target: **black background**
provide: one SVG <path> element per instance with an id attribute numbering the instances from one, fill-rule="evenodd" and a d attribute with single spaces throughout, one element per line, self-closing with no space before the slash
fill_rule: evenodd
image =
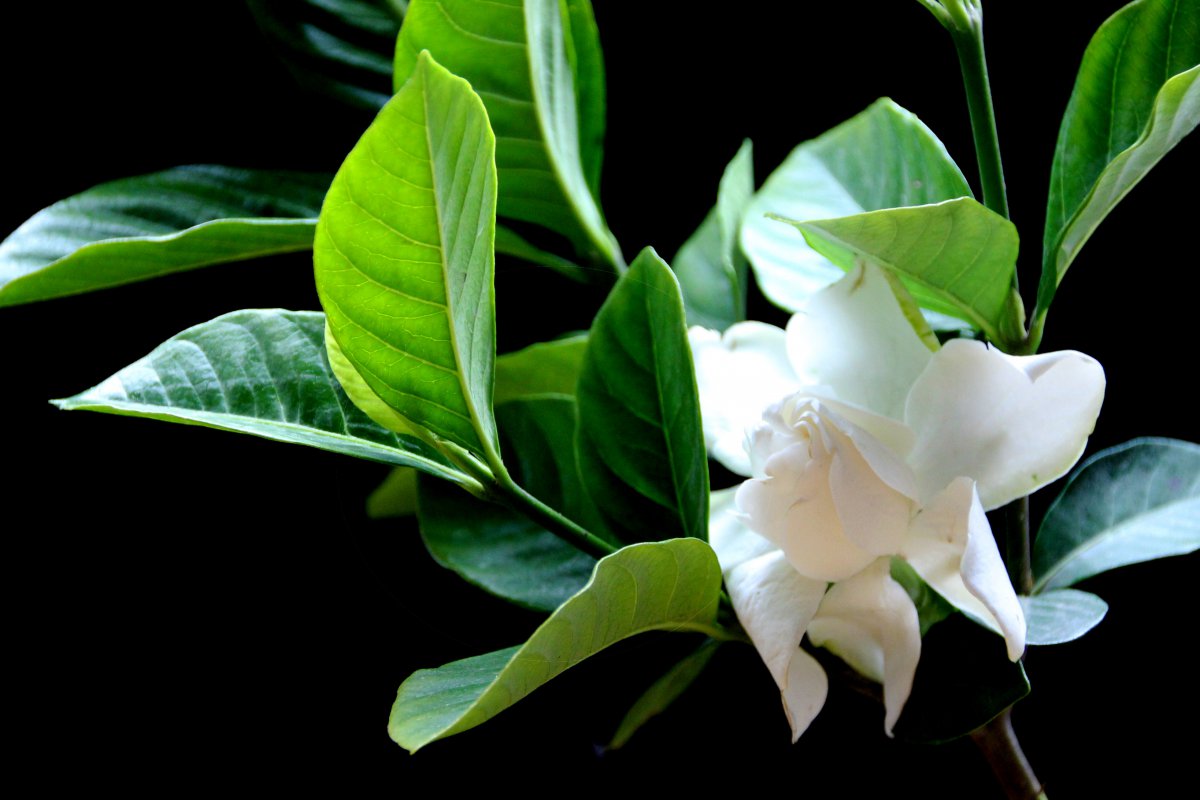
<path id="1" fill-rule="evenodd" d="M 430 778 L 452 786 L 488 779 L 563 794 L 604 786 L 743 785 L 781 778 L 800 792 L 839 787 L 855 792 L 907 784 L 928 797 L 994 797 L 985 766 L 967 741 L 931 749 L 886 740 L 877 706 L 838 690 L 799 746 L 791 747 L 774 687 L 750 648 L 727 648 L 688 696 L 618 753 L 595 755 L 632 698 L 690 642 L 654 635 L 624 643 L 555 681 L 491 723 L 410 757 L 388 740 L 384 726 L 395 688 L 412 671 L 521 641 L 538 622 L 434 566 L 410 523 L 365 521 L 361 501 L 386 469 L 325 453 L 196 428 L 54 410 L 44 401 L 88 388 L 185 327 L 245 307 L 317 308 L 308 259 L 302 255 L 218 267 L 92 295 L 0 311 L 6 559 L 10 727 L 20 740 L 10 756 L 48 787 L 118 786 L 140 794 L 182 787 L 427 793 Z M 745 136 L 753 139 L 759 182 L 791 149 L 888 94 L 935 130 L 974 182 L 973 148 L 953 50 L 942 30 L 917 4 L 621 3 L 597 0 L 609 78 L 609 132 L 603 193 L 608 219 L 628 258 L 649 243 L 669 257 L 711 207 L 721 170 Z M 371 117 L 300 89 L 265 47 L 240 2 L 199 4 L 43 4 L 22 21 L 5 20 L 2 234 L 45 205 L 100 182 L 188 163 L 333 171 Z M 1015 713 L 1030 758 L 1056 800 L 1139 786 L 1145 793 L 1188 778 L 1195 749 L 1195 556 L 1131 568 L 1084 583 L 1113 606 L 1101 627 L 1079 643 L 1033 650 L 1026 661 L 1035 692 Z M 1200 149 L 1194 136 L 1166 159 L 1101 227 L 1074 266 L 1050 318 L 1044 349 L 1083 349 L 1106 365 L 1109 392 L 1089 453 L 1141 434 L 1197 439 L 1193 396 L 1183 381 L 1194 373 L 1196 175 Z M 1088 36 L 1120 3 L 989 3 L 988 44 L 1014 220 L 1025 235 L 1022 282 L 1035 286 L 1044 195 L 1057 126 Z M 536 316 L 577 291 L 540 271 L 509 267 L 498 278 L 501 348 L 587 324 L 586 317 Z"/>

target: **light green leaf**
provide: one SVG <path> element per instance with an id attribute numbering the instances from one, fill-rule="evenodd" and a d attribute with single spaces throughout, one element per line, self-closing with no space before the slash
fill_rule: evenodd
<path id="1" fill-rule="evenodd" d="M 862 259 L 879 265 L 898 275 L 915 300 L 925 308 L 962 319 L 984 332 L 992 341 L 1008 351 L 1024 338 L 1022 302 L 1011 286 L 1019 242 L 1014 225 L 968 197 L 932 205 L 890 209 L 838 218 L 803 222 L 791 221 L 815 250 L 848 272 Z"/>
<path id="2" fill-rule="evenodd" d="M 496 253 L 512 256 L 536 265 L 549 267 L 574 280 L 584 282 L 588 281 L 588 274 L 584 268 L 565 258 L 548 252 L 529 242 L 510 229 L 499 225 L 496 228 L 495 245 Z"/>
<path id="3" fill-rule="evenodd" d="M 578 380 L 587 346 L 587 334 L 579 334 L 548 342 L 537 343 L 518 351 L 501 355 L 496 362 L 494 403 L 498 405 L 506 401 L 540 395 L 558 395 L 574 397 Z"/>
<path id="4" fill-rule="evenodd" d="M 1050 645 L 1068 642 L 1080 638 L 1098 624 L 1107 613 L 1108 606 L 1105 601 L 1093 594 L 1072 589 L 1058 589 L 1030 597 L 1019 597 L 1027 620 L 1026 643 L 1030 645 Z"/>
<path id="5" fill-rule="evenodd" d="M 393 465 L 413 467 L 479 492 L 478 484 L 449 465 L 420 441 L 384 430 L 357 409 L 338 385 L 326 358 L 323 339 L 324 317 L 321 313 L 274 310 L 244 310 L 225 315 L 177 334 L 146 356 L 91 389 L 54 403 L 64 410 L 89 410 L 203 426 L 308 446 Z"/>
<path id="6" fill-rule="evenodd" d="M 651 686 L 634 704 L 622 720 L 606 749 L 613 750 L 623 747 L 642 726 L 664 711 L 685 692 L 700 675 L 722 642 L 709 638 L 696 650 L 677 663 Z"/>
<path id="7" fill-rule="evenodd" d="M 1078 468 L 1044 517 L 1033 549 L 1034 593 L 1069 586 L 1083 579 L 1117 567 L 1168 556 L 1186 554 L 1200 548 L 1200 445 L 1171 439 L 1143 438 L 1100 452 Z"/>
<path id="8" fill-rule="evenodd" d="M 483 105 L 465 81 L 452 75 L 424 54 L 411 78 L 382 111 L 346 159 L 330 187 L 313 243 L 317 287 L 336 345 L 368 387 L 411 429 L 425 431 L 481 455 L 493 468 L 499 463 L 491 404 L 495 350 L 493 233 L 496 184 L 493 139 Z"/>
<path id="9" fill-rule="evenodd" d="M 569 239 L 582 262 L 604 264 L 616 270 L 624 266 L 619 249 L 605 223 L 592 185 L 599 168 L 604 89 L 598 42 L 588 0 L 525 0 L 521 2 L 473 2 L 469 0 L 413 0 L 397 42 L 394 79 L 398 87 L 413 73 L 419 52 L 426 49 L 445 67 L 469 81 L 485 103 L 496 138 L 496 160 L 500 180 L 499 215 L 543 226 Z"/>
<path id="10" fill-rule="evenodd" d="M 576 442 L 578 462 L 585 486 L 612 530 L 626 540 L 653 540 L 685 536 L 707 539 L 709 469 L 700 422 L 698 396 L 679 287 L 672 272 L 650 247 L 641 252 L 605 301 L 593 323 L 578 385 L 579 427 Z"/>
<path id="11" fill-rule="evenodd" d="M 740 240 L 763 292 L 773 303 L 793 312 L 803 308 L 813 293 L 842 277 L 843 272 L 807 244 L 799 232 L 767 215 L 801 221 L 842 217 L 889 208 L 932 204 L 955 198 L 971 196 L 970 187 L 938 138 L 912 114 L 886 98 L 877 101 L 863 112 L 817 138 L 799 145 L 765 182 L 746 209 Z"/>
<path id="12" fill-rule="evenodd" d="M 418 473 L 415 469 L 404 467 L 393 468 L 384 480 L 367 498 L 366 507 L 368 518 L 375 519 L 406 517 L 417 513 L 417 481 Z"/>
<path id="13" fill-rule="evenodd" d="M 30 218 L 0 245 L 0 307 L 83 293 L 205 266 L 310 248 L 319 207 L 330 177 L 322 174 L 255 171 L 197 164 L 109 182 L 53 204 Z"/>
<path id="14" fill-rule="evenodd" d="M 469 729 L 487 721 L 563 671 L 620 640 L 649 630 L 708 631 L 713 627 L 720 589 L 720 569 L 714 554 L 706 544 L 691 538 L 631 545 L 599 561 L 591 581 L 544 622 L 524 645 L 416 672 L 401 685 L 388 722 L 391 738 L 412 753 L 429 743 Z"/>
<path id="15" fill-rule="evenodd" d="M 754 183 L 751 141 L 746 140 L 725 170 L 719 184 L 717 205 L 709 212 L 699 229 L 683 244 L 672 263 L 681 285 L 689 325 L 698 325 L 722 331 L 734 323 L 745 319 L 747 280 L 747 263 L 738 241 L 743 216 L 753 194 Z"/>
<path id="16" fill-rule="evenodd" d="M 419 483 L 419 519 L 421 534 L 432 557 L 482 589 L 531 609 L 553 611 L 586 584 L 597 561 L 524 516 L 499 505 L 475 499 L 443 481 L 421 479 Z M 579 479 L 571 448 L 575 425 L 575 403 L 572 399 L 542 397 L 497 404 L 496 411 L 506 461 L 518 483 L 541 501 L 598 534 L 602 532 Z"/>
<path id="17" fill-rule="evenodd" d="M 1052 170 L 1044 238 L 1043 271 L 1038 294 L 1038 310 L 1045 312 L 1071 262 L 1103 219 L 1167 152 L 1200 123 L 1200 0 L 1144 0 L 1127 5 L 1101 26 L 1087 48 L 1060 129 Z"/>
<path id="18" fill-rule="evenodd" d="M 318 91 L 363 107 L 378 108 L 391 96 L 392 54 L 408 0 L 248 0 L 249 7 L 262 31 L 276 48 L 283 60 L 301 83 Z"/>

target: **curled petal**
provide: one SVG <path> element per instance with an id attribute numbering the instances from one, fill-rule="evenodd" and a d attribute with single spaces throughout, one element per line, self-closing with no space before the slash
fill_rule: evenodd
<path id="1" fill-rule="evenodd" d="M 990 510 L 1033 491 L 1065 474 L 1082 454 L 1099 412 L 1105 389 L 1104 371 L 1096 360 L 1071 350 L 1030 357 L 1011 357 L 976 341 L 951 340 L 936 354 L 914 385 L 907 401 L 905 420 L 918 439 L 908 459 L 918 476 L 922 499 L 927 502 L 957 476 L 974 477 L 983 507 Z"/>
<path id="2" fill-rule="evenodd" d="M 885 709 L 885 730 L 889 737 L 909 696 L 920 655 L 921 638 L 917 611 L 906 591 L 890 577 L 890 558 L 879 558 L 858 574 L 833 586 L 826 594 L 816 615 L 807 628 L 810 641 L 833 652 L 862 674 L 883 684 Z"/>
<path id="3" fill-rule="evenodd" d="M 746 449 L 746 432 L 761 421 L 763 408 L 798 388 L 798 380 L 787 357 L 785 332 L 781 329 L 760 322 L 744 322 L 733 325 L 722 335 L 708 329 L 692 327 L 689 333 L 696 373 L 704 435 L 710 454 L 729 470 L 744 476 L 750 476 L 750 464 Z"/>
<path id="4" fill-rule="evenodd" d="M 953 481 L 915 519 L 903 555 L 916 572 L 937 592 L 969 616 L 1005 637 L 1009 659 L 1016 661 L 1025 650 L 1026 620 L 1002 560 L 973 482 L 969 478 L 961 477 Z"/>
<path id="5" fill-rule="evenodd" d="M 806 310 L 793 316 L 787 328 L 787 348 L 796 372 L 803 383 L 832 387 L 838 399 L 898 420 L 903 419 L 906 398 L 913 383 L 929 362 L 932 355 L 905 315 L 886 276 L 877 266 L 863 265 L 813 297 Z"/>

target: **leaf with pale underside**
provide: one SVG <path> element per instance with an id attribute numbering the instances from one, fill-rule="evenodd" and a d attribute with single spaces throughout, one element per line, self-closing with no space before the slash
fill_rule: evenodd
<path id="1" fill-rule="evenodd" d="M 89 410 L 203 426 L 318 448 L 393 465 L 413 467 L 477 491 L 477 483 L 445 462 L 442 457 L 416 439 L 384 430 L 356 408 L 337 383 L 326 357 L 323 339 L 324 317 L 321 313 L 274 310 L 249 310 L 230 313 L 177 334 L 149 354 L 93 388 L 54 403 L 65 410 Z"/>
<path id="2" fill-rule="evenodd" d="M 408 4 L 406 0 L 248 0 L 249 7 L 261 29 L 290 70 L 303 85 L 358 106 L 377 109 L 391 96 L 392 58 L 401 21 Z"/>
<path id="3" fill-rule="evenodd" d="M 210 265 L 310 249 L 318 213 L 329 175 L 236 169 L 207 165 L 193 165 L 105 183 L 56 203 L 35 214 L 0 244 L 0 307 L 89 292 Z"/>
<path id="4" fill-rule="evenodd" d="M 1164 557 L 1189 553 L 1200 548 L 1200 445 L 1171 439 L 1141 438 L 1096 454 L 1074 473 L 1043 519 L 1033 550 L 1034 593 L 1066 587 L 1091 576 L 1121 566 Z"/>
<path id="5" fill-rule="evenodd" d="M 706 539 L 709 501 L 707 458 L 701 426 L 695 375 L 679 288 L 672 271 L 649 247 L 639 255 L 605 301 L 592 326 L 578 386 L 579 420 L 576 451 L 585 486 L 611 529 L 626 541 L 652 540 L 688 536 Z"/>
<path id="6" fill-rule="evenodd" d="M 708 545 L 692 538 L 631 545 L 599 561 L 589 584 L 552 614 L 523 645 L 413 673 L 400 687 L 392 711 L 388 729 L 393 740 L 412 753 L 436 740 L 464 731 L 489 720 L 565 670 L 622 639 L 647 631 L 709 631 L 713 628 L 719 597 L 721 576 L 716 557 Z"/>
<path id="7" fill-rule="evenodd" d="M 1070 264 L 1104 218 L 1159 160 L 1200 123 L 1200 0 L 1144 0 L 1127 5 L 1102 25 L 1087 47 L 1061 126 L 1052 167 L 1044 235 L 1043 270 L 1038 293 L 1039 310 L 1047 309 Z"/>
<path id="8" fill-rule="evenodd" d="M 1019 598 L 1027 621 L 1026 644 L 1031 645 L 1050 645 L 1064 643 L 1078 639 L 1097 625 L 1107 613 L 1108 606 L 1105 601 L 1093 594 L 1072 589 L 1059 589 L 1032 596 Z"/>
<path id="9" fill-rule="evenodd" d="M 580 261 L 606 265 L 615 271 L 624 267 L 621 253 L 600 212 L 597 185 L 604 125 L 604 78 L 597 33 L 588 0 L 499 0 L 483 3 L 470 0 L 412 0 L 401 30 L 395 54 L 395 82 L 398 87 L 413 73 L 419 52 L 427 49 L 442 65 L 469 81 L 485 103 L 497 141 L 496 161 L 500 177 L 499 215 L 543 227 L 568 239 Z"/>
<path id="10" fill-rule="evenodd" d="M 493 235 L 496 186 L 493 137 L 483 105 L 465 81 L 451 74 L 424 53 L 412 77 L 382 111 L 346 159 L 329 189 L 313 245 L 317 287 L 337 347 L 366 385 L 408 427 L 451 442 L 483 457 L 490 465 L 498 463 L 495 426 L 491 410 L 495 348 Z"/>
<path id="11" fill-rule="evenodd" d="M 849 120 L 814 139 L 800 144 L 763 184 L 747 208 L 741 231 L 741 243 L 764 293 L 772 302 L 792 312 L 802 309 L 814 292 L 841 278 L 843 272 L 819 252 L 811 248 L 797 230 L 768 215 L 800 221 L 848 216 L 889 208 L 932 204 L 960 197 L 971 197 L 970 187 L 941 142 L 916 116 L 885 97 Z"/>
<path id="12" fill-rule="evenodd" d="M 683 244 L 672 263 L 680 282 L 689 324 L 722 331 L 734 323 L 746 319 L 747 263 L 738 240 L 743 216 L 753 193 L 754 184 L 751 141 L 746 140 L 724 171 L 719 186 L 717 204 L 708 214 L 697 231 Z"/>
<path id="13" fill-rule="evenodd" d="M 930 205 L 889 209 L 830 219 L 802 221 L 790 220 L 813 248 L 842 269 L 850 272 L 861 260 L 876 264 L 898 275 L 915 300 L 924 308 L 965 320 L 1003 348 L 1011 351 L 1024 337 L 1024 314 L 1019 297 L 1012 287 L 1019 241 L 1013 224 L 968 197 Z"/>
<path id="14" fill-rule="evenodd" d="M 597 561 L 528 518 L 505 507 L 473 498 L 443 481 L 421 479 L 419 483 L 419 521 L 422 536 L 430 553 L 438 562 L 484 590 L 528 608 L 551 612 L 586 584 Z M 496 411 L 505 461 L 514 479 L 535 497 L 597 535 L 603 534 L 580 481 L 572 448 L 575 425 L 575 402 L 567 396 L 539 396 L 497 404 Z"/>

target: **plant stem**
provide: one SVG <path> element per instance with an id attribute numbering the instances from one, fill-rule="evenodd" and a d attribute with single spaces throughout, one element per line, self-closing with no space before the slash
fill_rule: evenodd
<path id="1" fill-rule="evenodd" d="M 961 23 L 948 28 L 957 49 L 967 97 L 985 206 L 1008 219 L 1009 213 L 1005 183 L 983 41 L 982 8 L 974 8 L 975 14 L 964 15 Z"/>
<path id="2" fill-rule="evenodd" d="M 598 558 L 602 558 L 615 552 L 618 548 L 593 534 L 545 504 L 514 482 L 507 472 L 497 476 L 497 486 L 501 490 L 503 499 L 515 510 L 541 525 L 552 533 L 585 552 Z"/>
<path id="3" fill-rule="evenodd" d="M 1012 725 L 1011 708 L 1004 711 L 989 723 L 971 733 L 971 738 L 987 760 L 995 776 L 1010 800 L 1047 800 L 1047 796 L 1022 750 Z"/>
<path id="4" fill-rule="evenodd" d="M 1011 502 L 1002 509 L 1006 561 L 1013 586 L 1020 595 L 1030 595 L 1033 590 L 1033 579 L 1030 554 L 1031 547 L 1029 519 L 1029 506 L 1028 495 Z"/>

